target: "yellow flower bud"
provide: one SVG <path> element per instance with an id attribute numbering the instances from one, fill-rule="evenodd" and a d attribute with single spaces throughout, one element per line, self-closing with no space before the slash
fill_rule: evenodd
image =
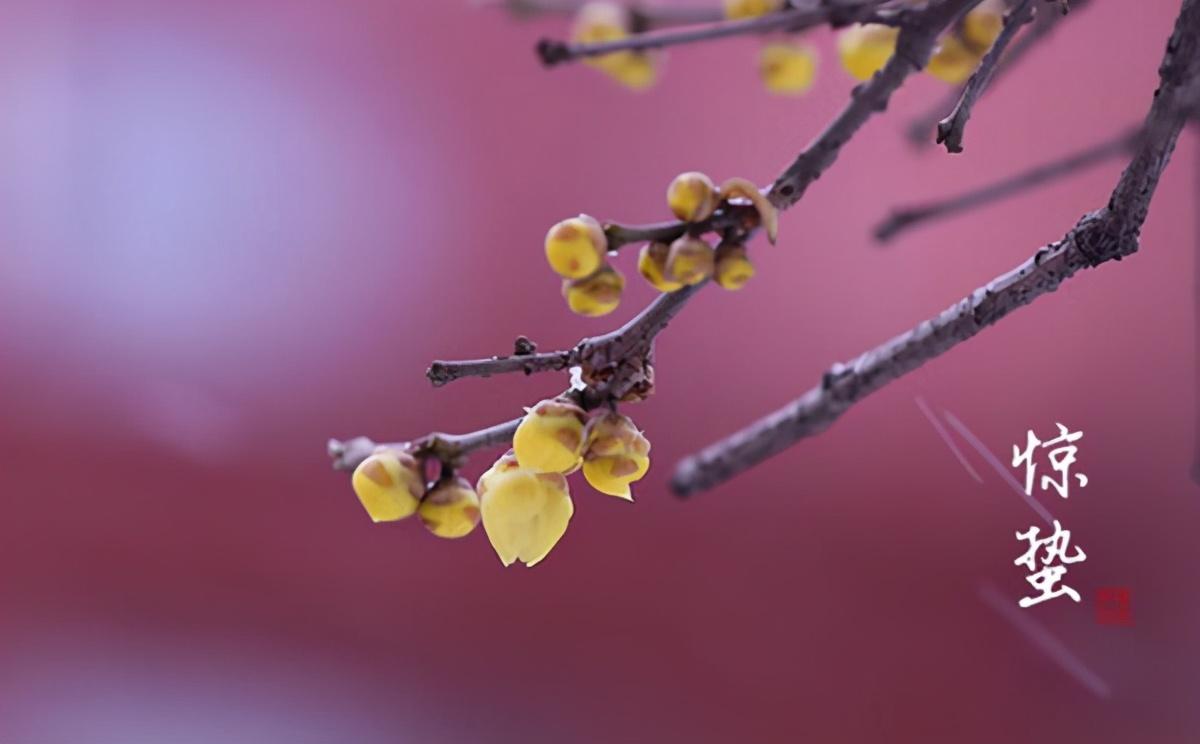
<path id="1" fill-rule="evenodd" d="M 629 484 L 641 479 L 648 470 L 650 444 L 629 418 L 613 412 L 592 418 L 585 430 L 586 441 L 583 468 L 585 479 L 597 490 L 606 494 L 632 500 Z"/>
<path id="2" fill-rule="evenodd" d="M 648 52 L 627 50 L 604 55 L 603 58 L 613 58 L 603 69 L 610 77 L 627 88 L 637 91 L 648 89 L 657 82 L 658 72 L 658 56 Z"/>
<path id="3" fill-rule="evenodd" d="M 497 475 L 514 471 L 521 468 L 513 450 L 509 449 L 506 453 L 497 459 L 489 469 L 482 474 L 477 482 L 477 491 L 481 496 L 488 480 Z"/>
<path id="4" fill-rule="evenodd" d="M 582 455 L 584 423 L 587 417 L 582 408 L 568 400 L 559 398 L 541 401 L 527 411 L 513 436 L 513 448 L 520 467 L 536 472 L 563 473 L 573 470 L 579 463 Z"/>
<path id="5" fill-rule="evenodd" d="M 643 246 L 639 254 L 638 269 L 642 276 L 653 286 L 661 292 L 671 292 L 681 288 L 683 284 L 666 278 L 666 262 L 670 246 L 664 243 L 653 242 Z"/>
<path id="6" fill-rule="evenodd" d="M 465 479 L 457 477 L 437 483 L 426 495 L 419 506 L 418 515 L 426 528 L 436 535 L 443 538 L 457 538 L 465 536 L 473 530 L 480 520 L 480 512 L 479 499 L 475 491 Z"/>
<path id="7" fill-rule="evenodd" d="M 580 44 L 594 44 L 618 41 L 628 36 L 628 17 L 626 11 L 619 5 L 609 2 L 590 2 L 583 5 L 577 13 L 571 34 L 572 42 Z M 586 57 L 581 60 L 590 65 L 603 68 L 611 62 L 612 54 L 593 57 Z"/>
<path id="8" fill-rule="evenodd" d="M 584 5 L 577 14 L 571 37 L 572 42 L 579 44 L 596 44 L 622 40 L 629 36 L 629 19 L 626 10 L 619 5 L 607 2 L 592 2 Z M 622 50 L 603 55 L 582 57 L 582 61 L 586 64 L 601 70 L 626 87 L 636 90 L 648 88 L 656 81 L 657 75 L 656 57 L 647 52 L 630 50 Z"/>
<path id="9" fill-rule="evenodd" d="M 724 0 L 724 7 L 725 17 L 731 20 L 757 17 L 781 10 L 784 5 L 784 0 Z"/>
<path id="10" fill-rule="evenodd" d="M 649 468 L 649 457 L 637 456 L 635 457 L 599 457 L 584 461 L 582 469 L 586 480 L 593 488 L 602 493 L 631 501 L 633 500 L 629 484 L 642 478 Z"/>
<path id="11" fill-rule="evenodd" d="M 865 81 L 869 79 L 888 62 L 895 50 L 899 29 L 878 24 L 857 24 L 842 31 L 838 36 L 837 42 L 839 57 L 843 66 L 854 78 Z"/>
<path id="12" fill-rule="evenodd" d="M 769 92 L 779 94 L 800 94 L 809 90 L 814 80 L 816 71 L 816 56 L 814 51 L 806 45 L 790 43 L 772 43 L 763 48 L 760 55 L 759 68 L 761 78 Z"/>
<path id="13" fill-rule="evenodd" d="M 746 249 L 743 245 L 722 243 L 717 249 L 714 275 L 716 283 L 725 289 L 733 291 L 739 289 L 755 275 L 755 270 L 747 255 Z"/>
<path id="14" fill-rule="evenodd" d="M 669 185 L 667 192 L 668 205 L 678 219 L 688 222 L 699 222 L 710 216 L 717 206 L 716 187 L 705 174 L 697 172 L 685 172 L 675 177 Z"/>
<path id="15" fill-rule="evenodd" d="M 481 477 L 478 486 L 484 528 L 494 549 L 504 565 L 508 566 L 519 560 L 531 567 L 543 559 L 564 534 L 573 512 L 573 506 L 565 476 L 555 473 L 538 474 L 519 467 L 515 468 L 499 463 Z"/>
<path id="16" fill-rule="evenodd" d="M 563 281 L 562 291 L 570 309 L 577 314 L 592 317 L 605 315 L 615 310 L 619 303 L 625 284 L 624 276 L 614 268 L 608 265 L 604 265 L 591 275 L 581 279 Z"/>
<path id="17" fill-rule="evenodd" d="M 366 511 L 374 522 L 395 521 L 410 516 L 417 511 L 424 492 L 424 480 L 420 465 L 411 454 L 388 448 L 380 448 L 358 465 L 352 476 L 352 487 Z"/>
<path id="18" fill-rule="evenodd" d="M 968 79 L 979 63 L 981 57 L 970 50 L 961 39 L 953 35 L 946 35 L 941 39 L 940 46 L 933 55 L 926 69 L 929 74 L 947 83 L 958 84 Z"/>
<path id="19" fill-rule="evenodd" d="M 668 278 L 686 285 L 694 285 L 711 276 L 714 268 L 714 256 L 712 248 L 702 240 L 685 235 L 673 242 L 670 248 L 665 268 Z"/>
<path id="20" fill-rule="evenodd" d="M 568 279 L 579 279 L 593 274 L 601 265 L 607 249 L 607 240 L 603 230 L 598 221 L 586 214 L 558 222 L 548 231 L 545 242 L 545 251 L 548 262 L 555 272 Z"/>
<path id="21" fill-rule="evenodd" d="M 1002 2 L 984 2 L 968 13 L 963 19 L 961 30 L 964 41 L 972 50 L 981 55 L 989 49 L 999 35 L 1003 27 L 1003 18 L 1004 6 Z"/>

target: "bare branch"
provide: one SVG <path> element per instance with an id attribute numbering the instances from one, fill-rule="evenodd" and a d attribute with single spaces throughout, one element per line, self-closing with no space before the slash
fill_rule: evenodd
<path id="1" fill-rule="evenodd" d="M 895 52 L 885 66 L 868 81 L 855 88 L 850 102 L 840 113 L 774 182 L 766 196 L 781 210 L 788 208 L 799 200 L 807 189 L 836 159 L 842 147 L 873 114 L 885 110 L 892 94 L 898 89 L 909 75 L 924 68 L 930 59 L 938 34 L 980 0 L 947 0 L 941 3 L 932 4 L 919 11 L 909 11 L 901 15 L 902 25 Z"/>
<path id="2" fill-rule="evenodd" d="M 1063 239 L 1044 247 L 1017 268 L 993 280 L 936 317 L 862 355 L 846 365 L 834 365 L 819 385 L 798 399 L 678 464 L 671 487 L 682 496 L 715 486 L 806 437 L 826 429 L 853 404 L 897 378 L 954 347 L 1015 310 L 1052 291 L 1078 271 L 1130 255 L 1139 249 L 1139 234 L 1160 177 L 1172 153 L 1189 108 L 1196 104 L 1200 73 L 1200 0 L 1185 0 L 1160 69 L 1160 83 L 1130 163 L 1120 177 L 1108 205 L 1083 217 Z"/>
<path id="3" fill-rule="evenodd" d="M 433 457 L 444 463 L 455 464 L 460 463 L 466 455 L 475 450 L 487 447 L 508 444 L 522 419 L 518 418 L 465 434 L 455 435 L 436 432 L 409 443 L 402 442 L 378 444 L 366 437 L 360 436 L 346 441 L 330 439 L 326 448 L 336 470 L 351 470 L 355 468 L 379 447 L 387 447 L 406 450 L 423 459 Z"/>
<path id="4" fill-rule="evenodd" d="M 828 24 L 838 26 L 853 23 L 877 23 L 894 25 L 901 15 L 877 8 L 890 0 L 852 0 L 841 4 L 814 4 L 809 7 L 787 9 L 754 18 L 722 21 L 657 32 L 636 33 L 625 38 L 613 41 L 593 43 L 573 43 L 543 38 L 537 45 L 537 52 L 543 64 L 550 67 L 584 58 L 604 55 L 620 51 L 641 51 L 744 35 L 759 34 L 773 31 L 798 32 L 820 25 Z"/>
<path id="5" fill-rule="evenodd" d="M 636 4 L 628 7 L 631 25 L 637 32 L 655 28 L 717 21 L 724 17 L 720 7 L 714 2 L 710 2 L 707 7 L 690 7 L 670 5 L 652 5 Z M 584 4 L 586 0 L 475 0 L 479 5 L 505 8 L 513 15 L 519 18 L 535 17 L 542 15 L 575 15 Z"/>
<path id="6" fill-rule="evenodd" d="M 924 204 L 898 208 L 874 228 L 874 235 L 880 242 L 887 242 L 906 229 L 931 220 L 948 216 L 998 200 L 1035 186 L 1061 178 L 1131 150 L 1136 140 L 1138 129 L 1124 131 L 1117 136 L 1061 158 L 1032 168 L 1009 177 L 945 199 Z"/>
<path id="7" fill-rule="evenodd" d="M 998 62 L 992 76 L 992 84 L 1003 76 L 1052 32 L 1063 19 L 1065 14 L 1057 12 L 1038 13 L 1035 22 L 1009 46 L 1007 51 Z M 913 144 L 920 146 L 932 143 L 936 125 L 946 112 L 954 107 L 961 96 L 963 87 L 950 92 L 940 99 L 926 111 L 912 120 L 908 127 L 907 136 Z M 1073 0 L 1071 4 L 1072 11 L 1087 6 L 1088 0 Z"/>
<path id="8" fill-rule="evenodd" d="M 433 361 L 426 374 L 435 387 L 466 377 L 482 377 L 520 371 L 528 375 L 536 372 L 560 370 L 585 363 L 594 369 L 634 355 L 646 355 L 655 336 L 662 331 L 703 284 L 698 284 L 658 296 L 640 313 L 620 328 L 603 335 L 584 339 L 571 349 L 546 353 L 461 361 Z"/>
<path id="9" fill-rule="evenodd" d="M 1032 20 L 1035 12 L 1032 0 L 1021 0 L 1020 4 L 1008 11 L 1005 16 L 1003 27 L 993 44 L 967 82 L 961 96 L 950 115 L 940 121 L 937 128 L 937 143 L 944 143 L 948 153 L 962 153 L 962 141 L 966 124 L 979 97 L 991 81 L 998 62 L 1019 28 Z"/>
<path id="10" fill-rule="evenodd" d="M 568 368 L 574 364 L 574 350 L 569 350 L 526 355 L 517 355 L 484 359 L 453 361 L 433 361 L 425 374 L 436 388 L 465 377 L 489 377 L 494 374 L 501 374 L 520 371 L 527 375 L 538 372 L 563 370 Z"/>

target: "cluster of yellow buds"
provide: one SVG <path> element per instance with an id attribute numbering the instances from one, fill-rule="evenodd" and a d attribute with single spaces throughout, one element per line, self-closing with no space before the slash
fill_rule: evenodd
<path id="1" fill-rule="evenodd" d="M 551 268 L 563 278 L 562 292 L 571 310 L 579 314 L 592 317 L 606 315 L 617 308 L 625 283 L 624 276 L 607 262 L 607 238 L 599 222 L 586 214 L 558 222 L 548 231 L 545 241 L 545 253 Z"/>
<path id="2" fill-rule="evenodd" d="M 585 478 L 597 491 L 630 499 L 629 484 L 643 478 L 649 466 L 649 443 L 628 417 L 612 411 L 589 418 L 584 410 L 571 400 L 561 397 L 542 401 L 527 410 L 514 435 L 513 442 L 514 457 L 521 468 L 540 473 L 570 474 L 582 468 Z"/>
<path id="3" fill-rule="evenodd" d="M 642 248 L 638 262 L 639 273 L 659 291 L 668 292 L 712 278 L 722 287 L 729 290 L 739 289 L 755 274 L 744 245 L 723 241 L 715 250 L 701 238 L 686 232 L 671 244 L 652 242 Z M 777 233 L 778 215 L 776 209 L 750 181 L 738 178 L 728 180 L 718 189 L 709 177 L 699 171 L 679 174 L 670 184 L 667 191 L 668 206 L 676 217 L 692 226 L 709 218 L 719 206 L 732 200 L 746 200 L 755 206 L 770 240 L 774 243 Z"/>
<path id="4" fill-rule="evenodd" d="M 705 230 L 704 224 L 721 206 L 749 204 L 753 206 L 770 241 L 774 244 L 778 230 L 778 211 L 751 181 L 740 178 L 729 179 L 718 188 L 708 176 L 699 172 L 687 172 L 677 176 L 667 187 L 667 205 L 677 218 L 687 224 L 687 231 L 671 243 L 650 242 L 641 249 L 638 259 L 638 272 L 660 292 L 670 292 L 711 279 L 727 290 L 738 290 L 755 274 L 745 246 L 728 240 L 721 242 L 716 249 L 698 235 Z M 625 277 L 607 262 L 608 240 L 602 225 L 587 214 L 558 222 L 548 231 L 545 242 L 545 253 L 551 268 L 563 278 L 562 291 L 571 310 L 584 316 L 600 316 L 610 313 L 618 306 L 625 283 Z"/>
<path id="5" fill-rule="evenodd" d="M 707 175 L 697 172 L 686 172 L 674 178 L 667 188 L 667 203 L 673 214 L 688 225 L 688 231 L 671 243 L 651 242 L 643 247 L 638 258 L 638 272 L 659 291 L 670 292 L 713 278 L 723 289 L 738 290 L 755 274 L 744 245 L 725 241 L 715 249 L 696 233 L 703 230 L 702 224 L 723 205 L 748 203 L 754 207 L 769 240 L 774 244 L 778 230 L 778 211 L 751 181 L 740 178 L 729 179 L 718 188 Z M 607 262 L 608 240 L 602 225 L 591 216 L 581 215 L 557 223 L 548 231 L 545 241 L 545 253 L 551 268 L 563 278 L 562 291 L 570 310 L 585 316 L 603 316 L 616 309 L 625 286 L 625 277 Z"/>
<path id="6" fill-rule="evenodd" d="M 514 434 L 513 449 L 500 458 L 479 480 L 477 488 L 481 500 L 482 522 L 491 543 L 505 567 L 519 560 L 530 567 L 543 559 L 564 534 L 574 509 L 566 476 L 582 468 L 586 481 L 600 492 L 631 500 L 630 484 L 644 477 L 649 467 L 649 442 L 628 417 L 611 412 L 588 419 L 586 412 L 569 399 L 560 398 L 543 400 L 528 410 Z"/>
<path id="7" fill-rule="evenodd" d="M 388 447 L 380 447 L 357 467 L 352 476 L 352 487 L 373 522 L 399 521 L 416 513 L 429 531 L 442 538 L 457 538 L 469 534 L 480 521 L 480 501 L 475 491 L 466 480 L 448 474 L 426 488 L 421 463 L 409 452 Z"/>
<path id="8" fill-rule="evenodd" d="M 942 36 L 926 69 L 929 74 L 947 83 L 956 84 L 964 82 L 976 68 L 1001 31 L 1003 24 L 1004 0 L 986 0 L 968 13 L 956 28 Z M 846 29 L 839 34 L 837 45 L 840 59 L 844 68 L 856 79 L 867 80 L 886 64 L 894 53 L 899 32 L 896 28 L 875 24 L 859 24 Z"/>
<path id="9" fill-rule="evenodd" d="M 631 34 L 628 11 L 620 5 L 609 2 L 589 2 L 582 6 L 576 16 L 571 38 L 576 44 L 592 44 L 618 41 L 626 38 Z M 633 90 L 643 90 L 655 84 L 658 73 L 658 56 L 647 51 L 621 50 L 597 56 L 584 58 L 585 63 L 600 70 L 617 82 Z"/>
<path id="10" fill-rule="evenodd" d="M 761 51 L 759 61 L 759 74 L 770 93 L 789 95 L 802 94 L 810 89 L 816 75 L 816 52 L 809 45 L 781 41 L 766 44 Z M 593 1 L 584 4 L 576 14 L 570 37 L 574 44 L 600 44 L 628 39 L 636 31 L 631 28 L 629 11 L 618 3 Z M 654 51 L 624 49 L 600 55 L 582 57 L 584 63 L 601 71 L 620 84 L 634 90 L 643 90 L 656 83 L 663 53 Z M 750 19 L 785 10 L 788 6 L 786 0 L 724 0 L 724 16 L 730 20 Z"/>

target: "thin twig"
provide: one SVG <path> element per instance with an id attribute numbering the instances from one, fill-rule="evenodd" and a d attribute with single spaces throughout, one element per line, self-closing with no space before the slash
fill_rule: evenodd
<path id="1" fill-rule="evenodd" d="M 655 32 L 636 33 L 618 40 L 593 43 L 574 43 L 542 38 L 535 47 L 543 64 L 549 67 L 586 58 L 622 51 L 641 51 L 744 35 L 759 34 L 775 31 L 798 32 L 820 25 L 829 24 L 835 26 L 857 23 L 897 24 L 901 14 L 896 11 L 889 12 L 876 7 L 891 0 L 857 0 L 847 3 L 830 5 L 816 4 L 811 7 L 792 8 L 749 19 L 727 20 Z"/>
<path id="2" fill-rule="evenodd" d="M 536 372 L 566 369 L 573 366 L 584 364 L 597 368 L 637 354 L 645 354 L 655 336 L 662 331 L 688 301 L 703 286 L 698 284 L 660 295 L 636 316 L 619 328 L 603 335 L 583 339 L 573 349 L 528 355 L 459 361 L 433 361 L 426 374 L 435 387 L 466 377 L 483 377 L 520 371 L 529 374 Z"/>
<path id="3" fill-rule="evenodd" d="M 1020 28 L 1034 18 L 1033 0 L 1021 0 L 1020 4 L 1008 11 L 1005 16 L 1002 30 L 967 82 L 959 99 L 952 112 L 938 123 L 937 132 L 937 143 L 944 143 L 948 153 L 962 153 L 962 141 L 966 124 L 978 99 L 993 77 L 998 61 Z"/>
<path id="4" fill-rule="evenodd" d="M 1034 23 L 1009 46 L 1007 51 L 999 61 L 992 76 L 992 85 L 1001 78 L 1052 32 L 1066 15 L 1059 12 L 1045 12 L 1038 14 Z M 932 144 L 936 125 L 946 112 L 954 106 L 961 96 L 962 87 L 949 92 L 928 109 L 911 121 L 907 130 L 908 139 L 914 144 L 920 146 Z M 1073 0 L 1071 7 L 1074 12 L 1087 5 L 1088 0 Z"/>
<path id="5" fill-rule="evenodd" d="M 724 233 L 732 230 L 739 233 L 748 234 L 760 226 L 759 214 L 752 205 L 741 203 L 726 203 L 705 220 L 695 223 L 687 223 L 680 221 L 671 221 L 642 225 L 626 225 L 610 222 L 604 224 L 608 251 L 614 252 L 627 245 L 635 243 L 656 242 L 670 243 L 687 232 L 697 236 L 706 233 Z"/>
<path id="6" fill-rule="evenodd" d="M 1044 247 L 1017 268 L 993 280 L 936 317 L 842 365 L 833 365 L 820 384 L 798 399 L 678 464 L 671 486 L 680 496 L 711 488 L 809 436 L 825 430 L 853 404 L 892 381 L 972 337 L 1015 310 L 1052 291 L 1078 271 L 1130 255 L 1139 249 L 1139 234 L 1152 197 L 1186 118 L 1186 109 L 1195 105 L 1200 84 L 1200 0 L 1185 0 L 1160 69 L 1160 83 L 1131 160 L 1118 181 L 1107 206 L 1085 215 L 1063 239 Z"/>
<path id="7" fill-rule="evenodd" d="M 643 31 L 655 28 L 718 21 L 724 16 L 718 4 L 710 1 L 706 7 L 636 4 L 627 7 L 631 25 L 635 30 Z M 478 5 L 506 8 L 511 14 L 519 18 L 525 18 L 547 15 L 571 16 L 576 14 L 587 0 L 476 0 Z"/>
<path id="8" fill-rule="evenodd" d="M 501 374 L 520 371 L 527 375 L 538 372 L 563 370 L 568 368 L 574 364 L 574 349 L 570 350 L 484 359 L 452 361 L 433 360 L 425 375 L 436 388 L 465 377 L 488 377 L 494 374 Z"/>
<path id="9" fill-rule="evenodd" d="M 499 446 L 510 442 L 515 431 L 522 419 L 517 418 L 466 434 L 455 435 L 436 432 L 409 443 L 402 442 L 379 444 L 366 437 L 361 436 L 345 441 L 334 439 L 329 440 L 327 450 L 335 469 L 346 470 L 355 468 L 380 446 L 408 450 L 421 457 L 435 457 L 445 463 L 457 463 L 474 450 L 492 446 Z"/>
<path id="10" fill-rule="evenodd" d="M 903 231 L 924 222 L 954 214 L 995 201 L 1047 182 L 1063 177 L 1130 151 L 1134 144 L 1138 130 L 1126 130 L 1117 136 L 1079 151 L 1000 180 L 942 200 L 898 208 L 873 229 L 877 240 L 887 242 Z"/>

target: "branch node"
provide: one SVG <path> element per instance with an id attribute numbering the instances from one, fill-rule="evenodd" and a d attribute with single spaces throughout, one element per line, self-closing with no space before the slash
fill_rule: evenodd
<path id="1" fill-rule="evenodd" d="M 537 349 L 537 345 L 526 336 L 520 335 L 514 340 L 514 356 L 526 356 L 534 354 Z"/>

